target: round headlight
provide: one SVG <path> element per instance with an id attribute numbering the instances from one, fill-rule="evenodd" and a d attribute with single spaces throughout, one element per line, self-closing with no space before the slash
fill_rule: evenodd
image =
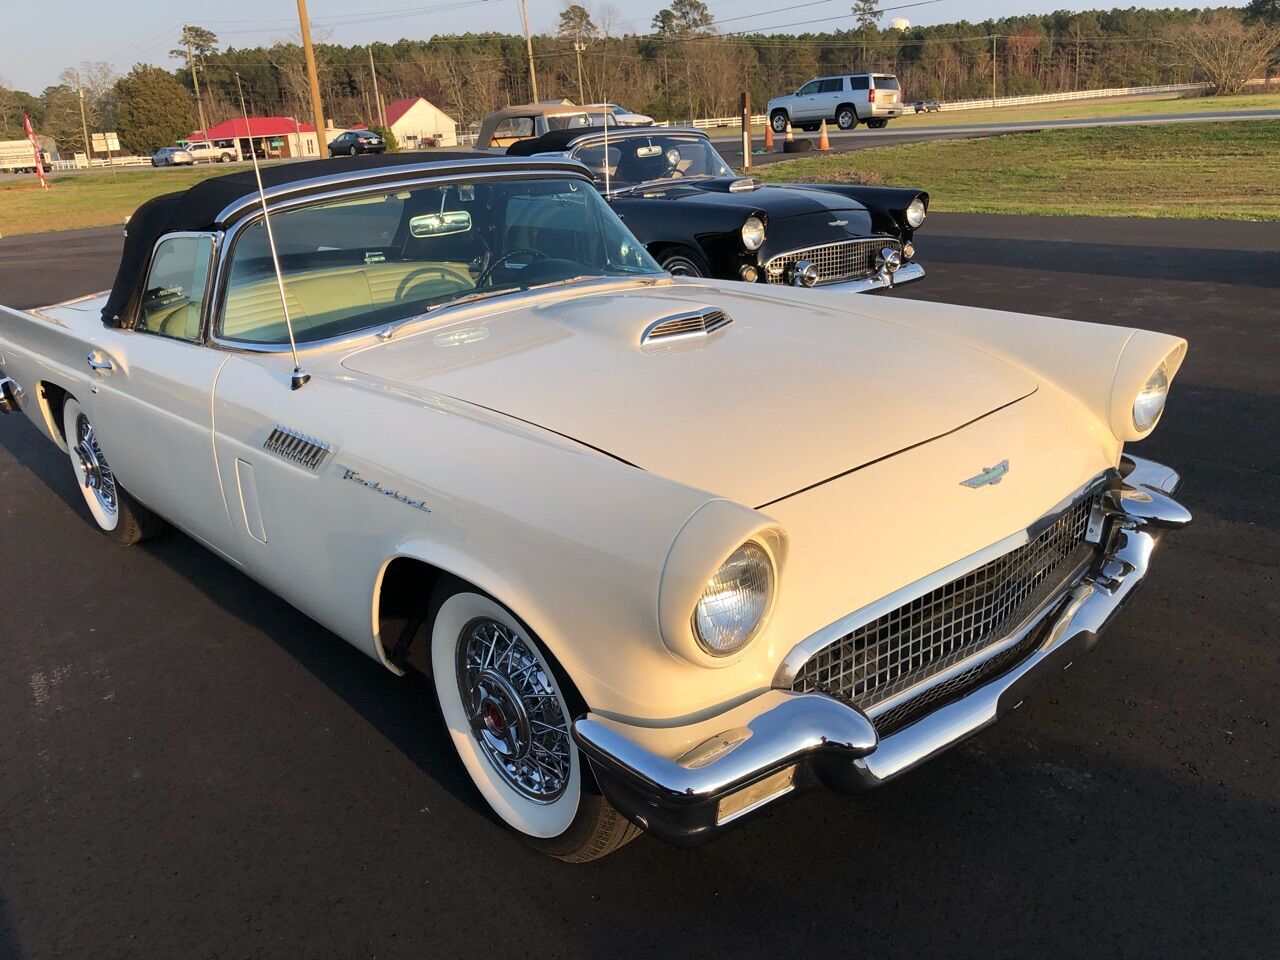
<path id="1" fill-rule="evenodd" d="M 1135 400 L 1132 413 L 1134 426 L 1141 431 L 1146 431 L 1154 425 L 1162 413 L 1168 395 L 1169 381 L 1166 364 L 1162 362 L 1147 381 Z"/>
<path id="2" fill-rule="evenodd" d="M 741 235 L 744 246 L 749 250 L 758 250 L 763 243 L 765 238 L 765 225 L 759 218 L 752 216 L 747 219 L 741 229 Z"/>
<path id="3" fill-rule="evenodd" d="M 926 208 L 924 203 L 921 198 L 916 197 L 909 205 L 906 209 L 906 218 L 909 225 L 912 229 L 919 228 L 924 221 L 926 216 Z"/>
<path id="4" fill-rule="evenodd" d="M 693 617 L 693 629 L 699 644 L 710 655 L 718 657 L 729 656 L 742 650 L 755 635 L 768 611 L 774 584 L 774 571 L 770 556 L 763 547 L 751 540 L 740 546 L 723 564 L 707 584 L 696 606 Z"/>

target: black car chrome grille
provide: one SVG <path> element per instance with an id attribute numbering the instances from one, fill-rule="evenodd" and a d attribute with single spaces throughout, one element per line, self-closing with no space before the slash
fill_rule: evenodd
<path id="1" fill-rule="evenodd" d="M 1085 541 L 1095 497 L 1075 504 L 1032 541 L 860 627 L 815 654 L 800 670 L 791 687 L 800 692 L 820 691 L 852 702 L 866 710 L 1008 637 L 1015 627 L 1054 594 L 1066 578 L 1079 569 L 1098 548 Z M 1031 649 L 1021 650 L 1027 641 L 1023 641 L 984 664 L 955 678 L 920 695 L 934 701 L 961 686 L 989 677 L 996 666 L 1010 666 Z M 922 698 L 915 698 L 891 710 L 875 722 L 884 735 L 886 725 L 900 725 L 907 712 L 917 716 Z"/>
<path id="2" fill-rule="evenodd" d="M 766 282 L 778 284 L 789 282 L 788 269 L 801 260 L 812 262 L 817 267 L 819 275 L 818 284 L 822 284 L 864 278 L 876 270 L 876 255 L 882 248 L 889 247 L 901 252 L 901 242 L 886 238 L 871 238 L 837 242 L 793 251 L 773 257 L 765 266 Z"/>

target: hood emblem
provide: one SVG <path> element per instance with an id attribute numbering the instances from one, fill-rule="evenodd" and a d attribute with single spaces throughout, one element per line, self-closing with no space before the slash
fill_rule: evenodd
<path id="1" fill-rule="evenodd" d="M 839 219 L 828 222 L 828 225 L 834 227 L 839 227 L 846 226 L 848 222 L 847 220 L 842 220 Z"/>
<path id="2" fill-rule="evenodd" d="M 960 482 L 962 485 L 972 489 L 976 489 L 988 485 L 998 484 L 1009 471 L 1009 460 L 1005 459 L 992 467 L 986 468 L 976 475 Z"/>

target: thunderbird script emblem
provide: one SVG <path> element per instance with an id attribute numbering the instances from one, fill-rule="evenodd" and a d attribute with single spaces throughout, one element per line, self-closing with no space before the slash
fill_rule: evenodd
<path id="1" fill-rule="evenodd" d="M 1009 461 L 1005 459 L 996 465 L 985 469 L 978 474 L 960 482 L 964 486 L 975 489 L 988 485 L 998 484 L 1009 471 Z"/>

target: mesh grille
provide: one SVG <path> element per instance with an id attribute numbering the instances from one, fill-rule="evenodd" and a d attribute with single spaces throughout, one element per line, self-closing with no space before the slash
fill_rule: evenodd
<path id="1" fill-rule="evenodd" d="M 877 252 L 887 246 L 901 252 L 901 245 L 898 241 L 885 238 L 872 238 L 833 243 L 794 251 L 774 257 L 766 265 L 765 274 L 768 282 L 778 284 L 787 283 L 787 269 L 802 259 L 815 263 L 819 273 L 819 284 L 863 278 L 875 272 Z"/>
<path id="2" fill-rule="evenodd" d="M 845 699 L 866 709 L 999 641 L 1048 598 L 1094 549 L 1085 540 L 1093 498 L 1086 498 L 1067 511 L 1034 540 L 866 624 L 815 654 L 802 668 L 792 685 L 799 692 L 820 691 Z"/>

